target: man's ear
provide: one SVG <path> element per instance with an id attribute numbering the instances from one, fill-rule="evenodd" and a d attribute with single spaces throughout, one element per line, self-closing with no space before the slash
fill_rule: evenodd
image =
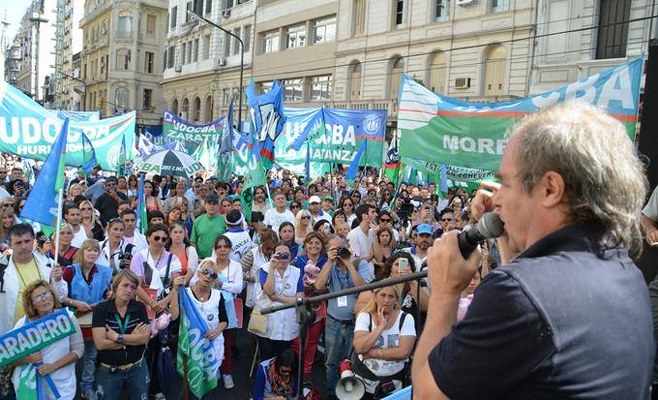
<path id="1" fill-rule="evenodd" d="M 547 171 L 541 179 L 542 203 L 547 208 L 558 206 L 563 202 L 565 195 L 565 183 L 563 177 L 558 173 L 554 171 Z"/>

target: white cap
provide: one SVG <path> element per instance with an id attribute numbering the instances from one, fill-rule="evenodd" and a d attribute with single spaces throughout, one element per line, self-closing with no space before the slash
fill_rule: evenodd
<path id="1" fill-rule="evenodd" d="M 309 204 L 317 203 L 321 203 L 321 200 L 319 196 L 315 195 L 312 195 L 309 200 Z"/>

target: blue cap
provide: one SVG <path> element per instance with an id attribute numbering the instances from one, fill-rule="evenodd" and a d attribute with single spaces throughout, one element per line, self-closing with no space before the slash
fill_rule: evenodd
<path id="1" fill-rule="evenodd" d="M 425 234 L 429 235 L 433 235 L 433 231 L 431 226 L 428 224 L 419 224 L 416 229 L 417 234 L 420 235 Z"/>

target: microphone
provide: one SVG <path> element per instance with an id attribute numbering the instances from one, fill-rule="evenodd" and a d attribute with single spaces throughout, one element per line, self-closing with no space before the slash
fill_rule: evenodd
<path id="1" fill-rule="evenodd" d="M 500 237 L 504 232 L 504 224 L 501 220 L 498 214 L 490 212 L 484 214 L 477 224 L 471 227 L 471 229 L 462 231 L 458 236 L 458 242 L 460 251 L 463 257 L 467 259 L 480 242 L 486 239 Z"/>

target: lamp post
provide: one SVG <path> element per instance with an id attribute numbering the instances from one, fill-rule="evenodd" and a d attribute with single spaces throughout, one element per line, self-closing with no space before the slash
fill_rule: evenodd
<path id="1" fill-rule="evenodd" d="M 83 110 L 81 111 L 86 111 L 86 97 L 87 85 L 85 81 L 81 79 L 75 77 L 69 74 L 62 71 L 58 71 L 57 73 L 75 81 L 82 83 L 83 87 L 83 100 L 82 102 L 83 106 Z"/>
<path id="2" fill-rule="evenodd" d="M 224 32 L 234 38 L 239 42 L 240 46 L 241 59 L 240 61 L 239 94 L 238 117 L 238 129 L 241 133 L 241 126 L 243 90 L 243 83 L 244 61 L 244 44 L 241 38 L 236 35 L 213 22 L 197 14 L 190 10 L 186 11 L 190 17 L 198 21 L 202 21 Z"/>

